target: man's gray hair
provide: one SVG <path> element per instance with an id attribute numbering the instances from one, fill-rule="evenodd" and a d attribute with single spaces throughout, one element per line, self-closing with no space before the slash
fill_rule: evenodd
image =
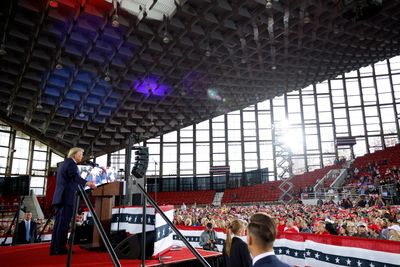
<path id="1" fill-rule="evenodd" d="M 76 153 L 81 152 L 83 153 L 84 151 L 85 150 L 79 147 L 74 147 L 70 149 L 68 153 L 68 157 L 67 155 L 68 158 L 72 158 Z"/>

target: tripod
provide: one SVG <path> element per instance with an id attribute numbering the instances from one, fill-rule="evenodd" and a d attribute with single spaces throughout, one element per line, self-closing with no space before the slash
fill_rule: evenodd
<path id="1" fill-rule="evenodd" d="M 80 198 L 84 198 L 83 199 L 86 205 L 91 213 L 93 217 L 94 223 L 96 226 L 108 252 L 113 262 L 114 266 L 121 267 L 121 265 L 112 246 L 98 217 L 88 196 L 82 186 L 78 185 L 79 191 L 76 192 L 75 200 L 73 208 L 72 231 L 69 240 L 69 248 L 67 262 L 67 267 L 71 267 L 72 254 L 72 250 L 75 237 L 76 227 L 76 216 L 78 212 Z"/>

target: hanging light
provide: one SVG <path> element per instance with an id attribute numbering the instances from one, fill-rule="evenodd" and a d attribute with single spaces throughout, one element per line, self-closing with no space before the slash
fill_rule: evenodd
<path id="1" fill-rule="evenodd" d="M 57 70 L 61 70 L 63 68 L 63 64 L 62 63 L 61 57 L 60 56 L 57 60 L 55 67 Z"/>
<path id="2" fill-rule="evenodd" d="M 107 70 L 104 77 L 104 81 L 109 82 L 111 81 L 111 78 L 108 71 Z"/>
<path id="3" fill-rule="evenodd" d="M 266 0 L 265 8 L 267 9 L 271 9 L 273 5 L 272 2 L 272 0 Z"/>
<path id="4" fill-rule="evenodd" d="M 86 115 L 84 115 L 86 114 L 81 111 L 78 115 L 78 117 L 83 118 L 85 118 Z"/>
<path id="5" fill-rule="evenodd" d="M 305 11 L 303 20 L 304 24 L 306 24 L 311 23 L 311 19 L 307 11 L 306 13 Z"/>
<path id="6" fill-rule="evenodd" d="M 3 42 L 0 46 L 0 56 L 6 55 L 7 53 L 6 48 L 5 50 L 5 45 Z"/>
<path id="7" fill-rule="evenodd" d="M 171 38 L 168 32 L 168 17 L 164 15 L 163 17 L 164 19 L 164 30 L 163 37 L 162 39 L 165 44 L 168 44 L 171 40 Z"/>
<path id="8" fill-rule="evenodd" d="M 117 28 L 118 28 L 120 24 L 119 25 L 118 16 L 119 15 L 115 14 L 112 16 L 112 27 Z"/>
<path id="9" fill-rule="evenodd" d="M 119 27 L 120 23 L 119 24 L 118 9 L 118 5 L 117 0 L 113 0 L 113 2 L 115 13 L 112 17 L 112 27 L 117 28 Z"/>
<path id="10" fill-rule="evenodd" d="M 171 38 L 168 32 L 166 30 L 163 34 L 163 39 L 162 39 L 165 44 L 168 44 L 171 40 Z"/>
<path id="11" fill-rule="evenodd" d="M 42 102 L 38 102 L 36 106 L 37 109 L 43 109 L 43 107 L 41 103 Z"/>

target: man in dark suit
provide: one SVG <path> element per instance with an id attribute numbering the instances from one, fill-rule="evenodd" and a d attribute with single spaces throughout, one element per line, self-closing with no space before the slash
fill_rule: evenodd
<path id="1" fill-rule="evenodd" d="M 36 242 L 37 232 L 37 224 L 32 219 L 32 214 L 30 211 L 26 211 L 24 220 L 20 222 L 18 226 L 18 230 L 16 234 L 16 243 L 19 244 L 23 244 L 32 243 Z"/>
<path id="2" fill-rule="evenodd" d="M 276 237 L 277 231 L 275 224 L 273 219 L 266 214 L 262 213 L 257 213 L 252 215 L 249 221 L 248 228 L 248 247 L 253 258 L 253 267 L 290 267 L 285 263 L 281 262 L 275 255 L 273 249 L 273 244 Z"/>
<path id="3" fill-rule="evenodd" d="M 57 170 L 57 175 L 56 186 L 52 204 L 56 211 L 55 222 L 52 234 L 50 250 L 50 255 L 67 254 L 67 248 L 66 248 L 68 233 L 68 228 L 73 215 L 73 206 L 75 197 L 75 193 L 78 189 L 78 185 L 84 186 L 88 186 L 92 189 L 96 187 L 95 183 L 86 180 L 80 177 L 80 175 L 77 164 L 82 161 L 84 149 L 75 147 L 69 150 L 68 157 Z"/>

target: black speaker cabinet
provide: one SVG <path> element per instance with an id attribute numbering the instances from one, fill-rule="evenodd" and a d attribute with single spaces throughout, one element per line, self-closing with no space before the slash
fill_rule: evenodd
<path id="1" fill-rule="evenodd" d="M 117 245 L 114 249 L 116 254 L 119 259 L 141 259 L 143 251 L 142 248 L 142 233 L 138 233 L 130 236 L 126 238 Z M 146 232 L 146 239 L 145 258 L 150 259 L 154 251 L 155 231 Z"/>

